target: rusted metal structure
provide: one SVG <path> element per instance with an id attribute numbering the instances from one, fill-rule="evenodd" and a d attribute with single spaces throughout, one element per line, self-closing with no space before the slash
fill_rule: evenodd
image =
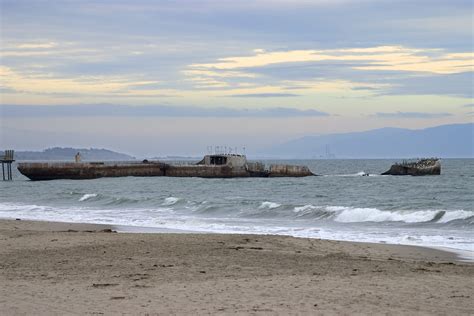
<path id="1" fill-rule="evenodd" d="M 14 159 L 14 150 L 5 150 L 4 154 L 0 159 L 2 166 L 2 173 L 3 181 L 10 181 L 13 179 L 12 170 L 12 164 L 15 160 Z"/>
<path id="2" fill-rule="evenodd" d="M 245 155 L 227 154 L 217 154 L 215 155 L 207 155 L 199 162 L 195 164 L 170 164 L 157 161 L 151 161 L 115 163 L 95 162 L 60 163 L 56 162 L 52 163 L 18 163 L 18 170 L 24 175 L 32 180 L 77 179 L 92 179 L 104 177 L 120 177 L 131 176 L 144 177 L 157 176 L 180 177 L 223 178 L 252 177 L 302 177 L 315 175 L 305 166 L 281 165 L 271 165 L 267 168 L 263 163 L 257 162 L 248 162 Z"/>
<path id="3" fill-rule="evenodd" d="M 412 162 L 404 161 L 400 163 L 393 164 L 390 169 L 381 175 L 409 175 L 413 176 L 436 175 L 441 175 L 441 165 L 439 159 L 435 158 L 431 158 L 429 159 L 423 159 L 416 161 Z"/>

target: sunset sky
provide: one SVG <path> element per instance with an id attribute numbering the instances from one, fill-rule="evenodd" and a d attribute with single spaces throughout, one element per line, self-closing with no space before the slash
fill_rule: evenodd
<path id="1" fill-rule="evenodd" d="M 194 154 L 204 153 L 208 145 L 246 146 L 250 151 L 307 135 L 361 131 L 385 127 L 421 128 L 445 124 L 473 122 L 473 1 L 298 0 L 209 1 L 92 1 L 86 0 L 43 1 L 1 0 L 1 33 L 0 98 L 1 107 L 0 148 L 35 149 L 57 146 L 104 147 L 137 155 Z"/>

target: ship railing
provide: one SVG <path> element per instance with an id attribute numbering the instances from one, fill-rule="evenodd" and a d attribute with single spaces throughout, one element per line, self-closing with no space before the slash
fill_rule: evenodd
<path id="1" fill-rule="evenodd" d="M 194 161 L 167 161 L 168 164 L 172 165 L 183 166 L 187 166 L 196 165 L 196 162 Z"/>

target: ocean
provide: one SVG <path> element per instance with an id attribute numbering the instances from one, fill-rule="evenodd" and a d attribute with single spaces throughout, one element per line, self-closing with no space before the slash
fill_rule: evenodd
<path id="1" fill-rule="evenodd" d="M 306 165 L 319 177 L 293 178 L 263 178 L 217 179 L 152 177 L 105 178 L 92 180 L 60 180 L 32 182 L 15 171 L 14 181 L 0 183 L 0 218 L 107 224 L 125 226 L 134 231 L 178 231 L 193 232 L 273 234 L 324 239 L 442 247 L 474 255 L 474 159 L 442 159 L 442 175 L 421 177 L 401 176 L 379 176 L 397 159 L 381 160 L 337 160 L 299 160 L 277 161 L 283 163 Z M 361 176 L 367 172 L 371 176 Z"/>

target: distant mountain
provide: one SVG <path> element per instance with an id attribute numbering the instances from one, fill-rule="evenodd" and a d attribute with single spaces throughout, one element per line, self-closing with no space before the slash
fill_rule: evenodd
<path id="1" fill-rule="evenodd" d="M 105 149 L 98 149 L 92 148 L 88 149 L 80 148 L 66 148 L 56 147 L 54 148 L 49 148 L 43 151 L 15 151 L 15 160 L 58 160 L 73 161 L 76 154 L 79 152 L 83 161 L 98 161 L 111 160 L 115 161 L 132 160 L 136 158 L 126 154 L 120 153 Z M 1 156 L 4 153 L 0 153 Z"/>
<path id="2" fill-rule="evenodd" d="M 394 128 L 384 128 L 362 132 L 339 134 L 333 134 L 317 136 L 309 136 L 293 140 L 271 148 L 264 153 L 269 156 L 287 158 L 322 158 L 334 156 L 338 158 L 409 158 L 420 157 L 461 158 L 474 158 L 474 146 L 473 142 L 474 132 L 474 123 L 447 125 L 417 130 Z"/>

